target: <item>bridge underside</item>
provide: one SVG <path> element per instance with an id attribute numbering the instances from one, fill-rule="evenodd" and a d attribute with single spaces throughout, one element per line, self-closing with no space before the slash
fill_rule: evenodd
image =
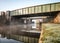
<path id="1" fill-rule="evenodd" d="M 53 12 L 49 12 L 43 13 L 31 14 L 21 15 L 11 16 L 17 18 L 21 18 L 24 17 L 22 18 L 27 17 L 33 17 L 44 16 L 57 16 L 57 15 L 60 11 L 57 11 Z"/>
<path id="2" fill-rule="evenodd" d="M 32 21 L 34 20 L 35 23 L 36 20 L 36 27 L 40 28 L 38 26 L 40 22 L 40 19 L 44 20 L 43 21 L 43 23 L 53 23 L 54 21 L 55 16 L 56 17 L 59 12 L 60 14 L 60 11 L 56 11 L 58 12 L 50 12 L 44 13 L 34 14 L 26 15 L 22 15 L 18 16 L 20 15 L 14 16 L 13 17 L 12 15 L 11 20 L 12 18 L 11 23 L 15 25 L 16 24 L 17 24 L 21 25 L 21 29 L 22 27 L 28 30 L 29 27 L 31 30 L 33 26 L 31 24 L 33 23 L 34 24 Z M 28 28 L 23 27 L 25 26 L 28 27 Z M 43 16 L 43 17 L 42 18 L 42 16 Z M 36 18 L 34 18 L 34 17 L 35 17 Z M 37 17 L 38 17 L 38 18 L 37 19 Z M 39 30 L 39 29 L 38 28 L 38 30 Z"/>

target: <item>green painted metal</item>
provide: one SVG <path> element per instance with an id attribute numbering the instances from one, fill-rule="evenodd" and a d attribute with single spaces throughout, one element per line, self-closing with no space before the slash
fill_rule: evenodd
<path id="1" fill-rule="evenodd" d="M 49 12 L 56 11 L 60 11 L 60 2 L 56 2 L 58 3 L 54 3 L 48 4 L 40 5 L 29 7 L 24 8 L 15 10 L 12 10 L 11 13 L 12 16 L 17 15 L 22 15 L 31 14 L 40 13 Z"/>

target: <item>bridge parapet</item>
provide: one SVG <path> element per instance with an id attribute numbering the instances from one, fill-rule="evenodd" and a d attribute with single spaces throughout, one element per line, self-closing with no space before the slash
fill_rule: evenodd
<path id="1" fill-rule="evenodd" d="M 12 10 L 10 14 L 11 14 L 11 16 L 21 15 L 34 14 L 43 13 L 47 12 L 60 11 L 60 2 L 55 3 L 47 4 L 34 6 L 24 8 L 13 10 Z"/>

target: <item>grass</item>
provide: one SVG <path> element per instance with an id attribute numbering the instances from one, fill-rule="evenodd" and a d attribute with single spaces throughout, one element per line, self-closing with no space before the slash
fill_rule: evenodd
<path id="1" fill-rule="evenodd" d="M 42 42 L 45 43 L 60 43 L 60 24 L 44 24 L 42 25 L 43 27 L 43 35 Z"/>

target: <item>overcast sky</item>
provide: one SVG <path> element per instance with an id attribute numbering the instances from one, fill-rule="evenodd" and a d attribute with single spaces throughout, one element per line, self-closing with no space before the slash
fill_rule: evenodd
<path id="1" fill-rule="evenodd" d="M 0 11 L 12 10 L 22 8 L 31 6 L 38 5 L 51 3 L 60 2 L 60 0 L 0 0 Z"/>

